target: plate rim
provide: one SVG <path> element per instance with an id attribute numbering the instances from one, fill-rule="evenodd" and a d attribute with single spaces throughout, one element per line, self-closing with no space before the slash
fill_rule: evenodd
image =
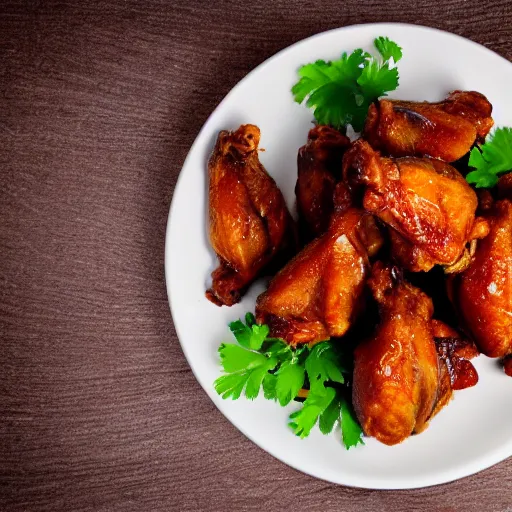
<path id="1" fill-rule="evenodd" d="M 299 45 L 306 45 L 314 40 L 335 32 L 342 32 L 356 31 L 365 27 L 385 28 L 387 27 L 412 29 L 426 32 L 443 34 L 459 40 L 502 61 L 507 65 L 512 66 L 512 62 L 501 55 L 483 45 L 465 37 L 452 32 L 419 24 L 395 22 L 369 22 L 347 25 L 320 32 L 294 42 L 261 62 L 236 83 L 213 109 L 204 122 L 190 147 L 181 167 L 172 195 L 166 226 L 164 248 L 164 271 L 167 296 L 173 324 L 179 342 L 187 363 L 197 382 L 224 418 L 260 449 L 267 453 L 280 462 L 308 476 L 330 483 L 358 489 L 387 490 L 402 490 L 426 488 L 449 483 L 474 475 L 512 457 L 512 453 L 503 455 L 499 449 L 494 450 L 488 455 L 473 460 L 471 464 L 451 470 L 449 474 L 439 472 L 429 477 L 423 476 L 415 477 L 410 481 L 399 483 L 372 478 L 366 483 L 343 482 L 314 474 L 307 469 L 285 459 L 266 448 L 236 421 L 227 416 L 212 398 L 212 391 L 204 387 L 194 368 L 190 362 L 189 352 L 182 340 L 173 307 L 173 302 L 171 296 L 171 274 L 170 270 L 171 250 L 171 228 L 173 213 L 176 207 L 175 199 L 183 182 L 183 171 L 215 114 L 243 84 L 252 79 L 253 75 L 260 71 L 264 67 Z"/>

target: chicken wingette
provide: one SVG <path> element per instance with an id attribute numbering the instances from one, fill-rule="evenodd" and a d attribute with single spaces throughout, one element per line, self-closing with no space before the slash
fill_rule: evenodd
<path id="1" fill-rule="evenodd" d="M 404 101 L 383 99 L 370 106 L 364 128 L 364 136 L 374 148 L 394 157 L 409 156 L 429 156 L 451 162 L 458 160 L 468 152 L 474 143 L 483 141 L 493 125 L 492 106 L 485 96 L 477 92 L 469 91 L 454 91 L 443 101 L 436 103 Z"/>
<path id="2" fill-rule="evenodd" d="M 230 306 L 240 301 L 242 295 L 252 281 L 273 264 L 278 267 L 295 253 L 296 239 L 294 223 L 282 195 L 275 182 L 265 170 L 258 158 L 258 148 L 260 137 L 259 127 L 252 125 L 242 125 L 235 132 L 221 131 L 208 163 L 209 181 L 209 236 L 210 242 L 219 259 L 219 266 L 212 274 L 212 286 L 206 293 L 206 297 L 215 304 Z"/>
<path id="3" fill-rule="evenodd" d="M 369 266 L 369 257 L 375 254 L 382 244 L 382 238 L 372 216 L 351 205 L 351 198 L 344 184 L 340 182 L 336 187 L 334 198 L 334 211 L 327 231 L 308 245 L 274 277 L 266 291 L 258 297 L 256 305 L 256 316 L 258 323 L 269 324 L 271 336 L 281 338 L 293 346 L 307 343 L 311 345 L 331 337 L 340 337 L 344 335 L 355 320 L 363 305 L 363 292 Z"/>
<path id="4" fill-rule="evenodd" d="M 477 195 L 459 172 L 447 163 L 430 158 L 405 157 L 396 159 L 383 157 L 365 141 L 360 139 L 354 143 L 344 156 L 343 165 L 344 180 L 357 195 L 362 190 L 364 208 L 385 223 L 389 228 L 392 255 L 401 266 L 412 271 L 428 271 L 436 264 L 452 267 L 463 256 L 467 243 L 488 234 L 488 224 L 480 218 L 476 219 Z"/>

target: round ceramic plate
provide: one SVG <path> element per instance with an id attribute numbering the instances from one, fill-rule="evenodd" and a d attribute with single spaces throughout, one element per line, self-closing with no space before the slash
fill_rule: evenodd
<path id="1" fill-rule="evenodd" d="M 187 359 L 197 379 L 216 406 L 236 427 L 263 449 L 290 466 L 321 479 L 344 485 L 380 489 L 405 489 L 444 483 L 475 473 L 512 455 L 512 379 L 499 370 L 496 361 L 481 356 L 474 362 L 481 379 L 476 387 L 455 393 L 455 399 L 437 415 L 425 432 L 391 448 L 368 438 L 365 445 L 345 451 L 338 435 L 323 436 L 316 428 L 304 441 L 296 437 L 287 426 L 287 417 L 298 405 L 293 403 L 284 408 L 261 397 L 252 402 L 242 398 L 236 401 L 222 399 L 214 390 L 213 382 L 221 374 L 217 350 L 220 342 L 232 340 L 227 324 L 254 309 L 256 295 L 263 290 L 263 283 L 255 283 L 239 305 L 219 308 L 205 298 L 204 293 L 211 272 L 216 265 L 216 258 L 207 240 L 207 160 L 219 131 L 236 129 L 240 124 L 253 123 L 261 128 L 261 161 L 281 189 L 289 205 L 293 211 L 297 151 L 305 142 L 313 119 L 310 111 L 294 102 L 290 90 L 297 78 L 297 69 L 303 64 L 320 59 L 332 60 L 359 47 L 371 52 L 374 37 L 387 36 L 402 46 L 404 55 L 399 63 L 400 87 L 390 96 L 403 99 L 437 101 L 455 89 L 481 91 L 494 105 L 493 116 L 497 125 L 512 125 L 512 103 L 509 89 L 512 82 L 512 64 L 498 55 L 475 43 L 449 33 L 418 26 L 395 24 L 374 24 L 353 26 L 322 33 L 293 45 L 266 61 L 245 77 L 227 96 L 209 118 L 191 148 L 180 175 L 174 194 L 167 230 L 165 262 L 167 286 L 175 327 Z"/>

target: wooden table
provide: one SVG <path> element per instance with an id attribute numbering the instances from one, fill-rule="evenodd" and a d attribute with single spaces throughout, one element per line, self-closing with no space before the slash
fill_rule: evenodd
<path id="1" fill-rule="evenodd" d="M 449 30 L 483 44 L 512 60 L 512 5 L 509 0 L 427 2 L 414 0 L 293 2 L 283 0 L 242 2 L 93 1 L 72 3 L 4 0 L 0 9 L 0 511 L 233 511 L 241 510 L 376 511 L 512 512 L 512 459 L 463 481 L 424 490 L 397 492 L 364 491 L 332 485 L 301 474 L 271 457 L 245 438 L 218 412 L 196 381 L 182 353 L 171 321 L 164 282 L 163 246 L 169 203 L 182 163 L 198 131 L 218 102 L 246 73 L 280 49 L 317 32 L 353 23 L 384 21 L 419 23 Z"/>

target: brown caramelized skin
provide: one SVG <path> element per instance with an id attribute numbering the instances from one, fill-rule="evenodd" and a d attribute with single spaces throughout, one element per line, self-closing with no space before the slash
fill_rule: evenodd
<path id="1" fill-rule="evenodd" d="M 468 241 L 485 236 L 488 231 L 487 223 L 480 219 L 475 223 L 475 213 L 477 206 L 476 194 L 457 170 L 443 161 L 427 158 L 408 157 L 393 159 L 380 156 L 365 140 L 357 140 L 345 155 L 343 162 L 344 179 L 354 190 L 363 189 L 363 207 L 375 215 L 391 228 L 390 233 L 393 256 L 400 265 L 411 271 L 429 271 L 435 264 L 453 265 L 461 258 Z"/>
<path id="2" fill-rule="evenodd" d="M 478 380 L 478 375 L 476 370 L 470 360 L 479 355 L 479 352 L 474 343 L 469 340 L 456 330 L 449 326 L 438 320 L 433 320 L 432 323 L 433 332 L 439 357 L 449 376 L 451 389 L 456 390 L 466 389 L 477 384 Z"/>
<path id="3" fill-rule="evenodd" d="M 299 228 L 302 241 L 306 243 L 322 234 L 327 230 L 333 209 L 333 195 L 336 184 L 341 178 L 341 168 L 343 154 L 350 144 L 350 140 L 338 131 L 328 126 L 321 125 L 313 128 L 309 131 L 307 143 L 298 150 L 298 177 L 295 190 L 297 201 L 297 208 L 299 216 Z"/>
<path id="4" fill-rule="evenodd" d="M 493 125 L 491 104 L 481 93 L 470 91 L 454 91 L 444 101 L 436 103 L 403 101 L 382 99 L 369 108 L 364 130 L 364 136 L 374 148 L 394 157 L 409 156 L 429 156 L 451 162 L 459 159 L 467 153 L 475 142 L 483 140 Z"/>
<path id="5" fill-rule="evenodd" d="M 452 295 L 464 321 L 481 351 L 491 357 L 502 357 L 512 353 L 512 202 L 506 198 L 496 202 L 486 214 L 490 227 L 490 234 L 478 243 L 474 259 L 469 268 L 454 280 Z"/>
<path id="6" fill-rule="evenodd" d="M 258 157 L 258 148 L 260 137 L 259 127 L 252 125 L 242 125 L 235 132 L 221 131 L 208 164 L 209 176 L 209 237 L 211 244 L 219 259 L 219 266 L 212 274 L 212 287 L 205 293 L 208 299 L 218 305 L 232 305 L 238 302 L 248 286 L 268 265 L 293 254 L 295 247 L 295 234 L 293 221 L 287 208 L 283 197 L 274 180 L 270 177 L 261 164 Z"/>
<path id="7" fill-rule="evenodd" d="M 374 297 L 379 304 L 380 322 L 373 336 L 356 348 L 354 356 L 353 403 L 359 421 L 366 435 L 371 436 L 388 445 L 400 443 L 413 433 L 424 430 L 433 411 L 437 399 L 440 375 L 438 358 L 431 323 L 433 308 L 431 299 L 417 288 L 404 281 L 397 268 L 378 262 L 374 265 L 369 284 Z"/>
<path id="8" fill-rule="evenodd" d="M 257 322 L 269 324 L 271 336 L 282 338 L 292 346 L 305 343 L 313 344 L 329 338 L 342 336 L 347 331 L 362 308 L 364 284 L 368 269 L 368 258 L 377 252 L 382 242 L 381 236 L 372 218 L 362 210 L 351 206 L 351 199 L 345 186 L 341 182 L 336 186 L 334 202 L 335 209 L 327 232 L 309 244 L 274 277 L 266 291 L 258 297 L 256 307 Z"/>

